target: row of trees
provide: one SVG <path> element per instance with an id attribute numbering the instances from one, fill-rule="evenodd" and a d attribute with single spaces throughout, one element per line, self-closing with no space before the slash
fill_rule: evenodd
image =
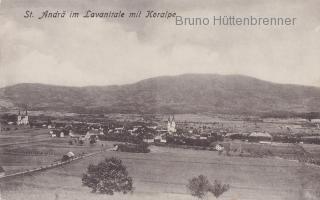
<path id="1" fill-rule="evenodd" d="M 122 144 L 117 144 L 118 148 L 118 150 L 124 152 L 141 153 L 149 153 L 150 151 L 151 150 L 147 147 L 150 145 L 146 144 L 148 143 L 142 142 L 138 144 L 128 144 L 130 143 Z"/>
<path id="2" fill-rule="evenodd" d="M 224 137 L 216 135 L 218 136 L 211 136 L 206 138 L 208 139 L 195 139 L 186 137 L 178 136 L 167 136 L 166 139 L 168 144 L 184 145 L 195 146 L 209 147 L 212 142 L 221 141 L 223 141 L 223 138 Z"/>

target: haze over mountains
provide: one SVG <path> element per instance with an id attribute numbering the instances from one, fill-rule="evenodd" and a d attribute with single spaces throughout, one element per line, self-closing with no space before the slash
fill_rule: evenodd
<path id="1" fill-rule="evenodd" d="M 147 79 L 140 81 L 136 83 L 118 86 L 99 86 L 77 87 L 69 87 L 40 84 L 18 84 L 0 89 L 0 106 L 1 110 L 6 110 L 26 105 L 33 110 L 42 110 L 65 111 L 83 113 L 106 113 L 110 112 L 131 113 L 203 113 L 207 112 L 222 113 L 233 113 L 237 114 L 244 113 L 285 112 L 320 112 L 320 88 L 315 87 L 273 83 L 246 76 L 238 75 L 194 74 L 186 74 L 177 76 L 166 76 Z"/>

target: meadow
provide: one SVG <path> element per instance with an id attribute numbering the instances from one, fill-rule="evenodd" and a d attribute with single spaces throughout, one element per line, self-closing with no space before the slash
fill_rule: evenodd
<path id="1" fill-rule="evenodd" d="M 96 164 L 105 158 L 114 156 L 123 160 L 128 169 L 130 175 L 133 177 L 135 190 L 133 194 L 125 195 L 117 195 L 107 198 L 110 199 L 195 199 L 188 194 L 186 188 L 187 180 L 200 174 L 206 175 L 212 181 L 216 179 L 229 184 L 232 188 L 219 199 L 226 199 L 267 200 L 271 199 L 292 200 L 310 199 L 317 188 L 315 188 L 315 182 L 310 182 L 309 176 L 320 176 L 320 169 L 309 167 L 297 162 L 282 159 L 268 158 L 256 158 L 219 156 L 216 152 L 186 149 L 151 146 L 151 153 L 145 154 L 136 153 L 114 152 L 109 151 L 57 168 L 23 177 L 16 177 L 0 182 L 2 197 L 7 200 L 16 199 L 87 199 L 106 199 L 104 195 L 91 193 L 89 189 L 81 185 L 81 178 L 86 169 L 89 164 Z M 209 196 L 209 199 L 215 199 Z"/>

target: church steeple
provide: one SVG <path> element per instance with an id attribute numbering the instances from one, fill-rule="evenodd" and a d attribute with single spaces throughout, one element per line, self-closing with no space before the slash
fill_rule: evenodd
<path id="1" fill-rule="evenodd" d="M 172 115 L 172 119 L 170 115 L 169 114 L 168 120 L 167 129 L 169 133 L 175 133 L 176 131 L 176 125 L 174 117 L 174 115 Z"/>

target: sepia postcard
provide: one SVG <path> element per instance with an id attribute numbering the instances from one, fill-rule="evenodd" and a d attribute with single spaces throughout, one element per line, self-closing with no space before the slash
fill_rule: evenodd
<path id="1" fill-rule="evenodd" d="M 320 198 L 320 0 L 310 0 L 145 0 L 0 0 L 0 200 L 154 200 L 316 200 Z"/>

